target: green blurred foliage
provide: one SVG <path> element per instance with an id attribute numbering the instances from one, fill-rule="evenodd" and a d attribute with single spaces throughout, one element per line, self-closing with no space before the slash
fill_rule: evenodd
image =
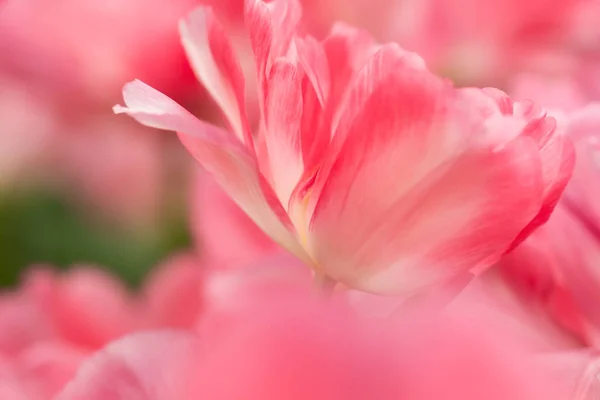
<path id="1" fill-rule="evenodd" d="M 48 264 L 63 269 L 75 264 L 90 264 L 105 268 L 121 277 L 125 281 L 135 287 L 152 267 L 158 262 L 176 250 L 189 248 L 191 240 L 186 226 L 184 214 L 180 209 L 178 213 L 164 217 L 159 229 L 154 232 L 134 232 L 89 220 L 82 212 L 56 193 L 45 191 L 34 193 L 4 195 L 0 200 L 0 286 L 12 286 L 17 282 L 25 267 L 38 263 Z"/>

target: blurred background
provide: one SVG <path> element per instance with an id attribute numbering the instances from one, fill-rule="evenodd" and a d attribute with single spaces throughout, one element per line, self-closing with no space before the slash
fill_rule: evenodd
<path id="1" fill-rule="evenodd" d="M 209 207 L 211 192 L 203 192 L 205 178 L 174 135 L 141 127 L 129 118 L 112 114 L 112 106 L 121 102 L 121 87 L 135 77 L 166 93 L 200 117 L 219 123 L 223 122 L 191 71 L 179 43 L 177 20 L 201 3 L 210 3 L 230 31 L 248 74 L 252 74 L 243 27 L 243 0 L 53 0 L 0 0 L 0 205 L 0 286 L 12 286 L 26 267 L 43 264 L 63 268 L 78 264 L 89 264 L 108 269 L 136 286 L 151 268 L 174 252 L 191 249 L 202 255 L 204 243 L 211 243 L 210 233 L 220 231 L 226 215 L 207 216 L 197 208 Z M 600 0 L 303 0 L 306 32 L 322 38 L 336 20 L 363 27 L 381 41 L 396 41 L 408 49 L 419 52 L 434 71 L 452 79 L 458 85 L 496 86 L 519 98 L 532 98 L 548 108 L 566 110 L 600 98 Z M 246 94 L 252 110 L 252 85 Z M 236 241 L 226 245 L 235 251 Z"/>

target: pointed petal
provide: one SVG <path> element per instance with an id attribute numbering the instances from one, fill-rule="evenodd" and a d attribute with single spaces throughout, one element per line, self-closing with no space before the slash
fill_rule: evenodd
<path id="1" fill-rule="evenodd" d="M 324 48 L 315 38 L 308 36 L 304 38 L 296 38 L 295 43 L 299 62 L 316 92 L 317 96 L 322 107 L 325 107 L 325 103 L 329 96 L 330 84 L 329 67 L 327 57 L 325 53 Z"/>
<path id="2" fill-rule="evenodd" d="M 258 226 L 282 246 L 300 257 L 305 257 L 292 232 L 288 228 L 291 224 L 284 210 L 270 187 L 258 170 L 255 159 L 245 147 L 236 139 L 223 130 L 199 120 L 172 100 L 139 81 L 135 81 L 125 86 L 124 96 L 127 107 L 115 106 L 115 112 L 126 113 L 145 125 L 179 132 L 179 138 L 194 157 L 215 179 L 229 195 L 250 217 Z"/>
<path id="3" fill-rule="evenodd" d="M 296 185 L 303 171 L 303 164 L 301 148 L 302 94 L 301 83 L 302 76 L 294 64 L 283 59 L 279 59 L 274 64 L 269 75 L 267 86 L 264 135 L 269 161 L 269 175 L 272 180 L 272 185 L 282 204 L 287 206 L 290 196 Z"/>
<path id="4" fill-rule="evenodd" d="M 275 60 L 288 54 L 293 37 L 300 20 L 302 11 L 298 0 L 276 0 L 269 2 L 261 0 L 247 0 L 246 4 L 245 15 L 246 26 L 250 36 L 250 40 L 256 63 L 258 83 L 258 93 L 261 112 L 265 110 L 264 104 L 267 91 L 266 84 L 272 66 Z"/>
<path id="5" fill-rule="evenodd" d="M 244 78 L 241 67 L 232 47 L 227 38 L 223 28 L 216 19 L 212 10 L 207 7 L 199 7 L 180 23 L 181 39 L 189 60 L 198 78 L 222 110 L 233 130 L 240 140 L 245 143 L 251 150 L 253 145 L 245 107 Z"/>
<path id="6" fill-rule="evenodd" d="M 543 116 L 530 122 L 525 128 L 524 134 L 534 139 L 538 145 L 542 163 L 542 173 L 544 188 L 544 202 L 536 217 L 524 228 L 512 244 L 511 249 L 516 247 L 541 225 L 548 221 L 569 181 L 573 172 L 575 164 L 575 149 L 571 140 L 556 129 L 556 121 L 552 118 Z"/>

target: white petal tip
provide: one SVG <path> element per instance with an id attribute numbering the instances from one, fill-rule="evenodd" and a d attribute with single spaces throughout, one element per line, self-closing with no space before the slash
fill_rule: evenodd
<path id="1" fill-rule="evenodd" d="M 119 105 L 114 105 L 112 109 L 114 114 L 120 114 L 127 113 L 128 109 L 129 108 Z"/>

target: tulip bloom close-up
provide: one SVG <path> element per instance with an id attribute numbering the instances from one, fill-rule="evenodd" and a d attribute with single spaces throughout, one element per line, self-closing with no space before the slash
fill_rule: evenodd
<path id="1" fill-rule="evenodd" d="M 595 1 L 433 0 L 167 0 L 106 2 L 59 0 L 51 5 L 33 1 L 0 3 L 0 130 L 0 400 L 303 400 L 437 400 L 590 400 L 600 398 L 600 209 L 598 205 L 600 122 L 600 7 Z"/>
<path id="2" fill-rule="evenodd" d="M 376 293 L 408 294 L 441 282 L 462 271 L 487 268 L 548 217 L 571 172 L 573 157 L 570 143 L 560 133 L 553 118 L 531 103 L 513 103 L 506 95 L 496 90 L 459 89 L 428 71 L 422 59 L 394 44 L 378 45 L 367 33 L 339 24 L 322 43 L 309 36 L 301 37 L 296 32 L 301 10 L 295 1 L 249 2 L 246 8 L 246 23 L 256 62 L 258 90 L 261 117 L 258 126 L 253 129 L 244 109 L 244 75 L 222 28 L 210 8 L 200 8 L 181 23 L 182 41 L 196 74 L 221 109 L 231 128 L 227 131 L 202 122 L 167 97 L 136 80 L 124 88 L 125 107 L 116 106 L 115 111 L 127 113 L 145 125 L 176 131 L 187 149 L 267 235 L 311 266 L 317 278 Z"/>

